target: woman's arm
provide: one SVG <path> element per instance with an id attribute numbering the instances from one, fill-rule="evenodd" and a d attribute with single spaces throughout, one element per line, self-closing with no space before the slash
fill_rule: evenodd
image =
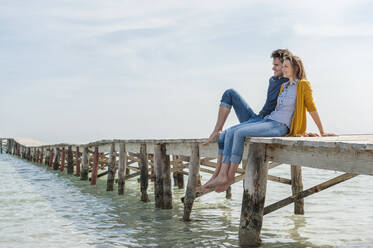
<path id="1" fill-rule="evenodd" d="M 318 128 L 321 136 L 336 136 L 336 134 L 330 133 L 324 133 L 323 127 L 318 113 L 317 111 L 312 111 L 314 112 L 310 112 L 310 114 L 311 116 Z"/>

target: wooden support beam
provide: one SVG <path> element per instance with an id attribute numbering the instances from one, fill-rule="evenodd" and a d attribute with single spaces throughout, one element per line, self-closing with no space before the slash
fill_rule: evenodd
<path id="1" fill-rule="evenodd" d="M 239 232 L 239 242 L 241 247 L 259 246 L 261 242 L 260 235 L 262 224 L 266 190 L 268 166 L 265 163 L 266 144 L 249 144 L 249 151 L 245 174 L 244 185 L 240 223 Z"/>
<path id="2" fill-rule="evenodd" d="M 281 183 L 291 185 L 292 183 L 290 179 L 280 177 L 276 176 L 268 175 L 267 178 L 268 180 Z"/>
<path id="3" fill-rule="evenodd" d="M 3 153 L 3 149 L 2 144 L 3 146 L 3 141 L 4 140 L 0 139 L 0 153 L 1 155 Z"/>
<path id="4" fill-rule="evenodd" d="M 55 148 L 55 156 L 53 164 L 53 170 L 58 170 L 60 165 L 59 163 L 60 157 L 60 148 Z"/>
<path id="5" fill-rule="evenodd" d="M 127 166 L 127 155 L 125 145 L 124 143 L 120 143 L 119 150 L 118 173 L 118 193 L 119 195 L 123 195 L 124 194 L 125 182 L 125 173 Z"/>
<path id="6" fill-rule="evenodd" d="M 82 163 L 80 177 L 81 180 L 88 180 L 89 166 L 89 156 L 88 149 L 86 146 L 83 151 L 82 158 Z"/>
<path id="7" fill-rule="evenodd" d="M 41 164 L 43 164 L 44 154 L 44 148 L 41 148 L 41 150 L 39 162 Z"/>
<path id="8" fill-rule="evenodd" d="M 110 147 L 110 152 L 109 155 L 108 153 L 109 159 L 107 167 L 108 176 L 107 177 L 107 186 L 106 191 L 113 191 L 114 189 L 114 182 L 116 171 L 115 163 L 116 159 L 115 144 L 116 143 L 112 143 Z"/>
<path id="9" fill-rule="evenodd" d="M 226 191 L 226 199 L 231 199 L 232 197 L 232 189 L 230 185 Z"/>
<path id="10" fill-rule="evenodd" d="M 50 149 L 50 153 L 49 164 L 50 169 L 51 168 L 53 164 L 54 155 L 54 151 L 51 147 Z"/>
<path id="11" fill-rule="evenodd" d="M 272 212 L 290 204 L 298 200 L 319 192 L 337 184 L 350 179 L 357 176 L 359 174 L 346 173 L 341 175 L 322 183 L 308 189 L 300 192 L 295 195 L 286 198 L 278 202 L 272 204 L 264 208 L 264 215 L 268 214 Z"/>
<path id="12" fill-rule="evenodd" d="M 147 153 L 146 144 L 141 144 L 140 149 L 139 159 L 140 159 L 139 165 L 140 167 L 140 179 L 141 197 L 141 201 L 145 202 L 149 202 L 149 199 L 147 191 L 148 187 L 148 173 L 149 175 L 148 168 L 148 164 Z"/>
<path id="13" fill-rule="evenodd" d="M 80 165 L 81 161 L 80 160 L 80 155 L 79 148 L 77 145 L 75 155 L 76 172 L 75 176 L 80 177 Z"/>
<path id="14" fill-rule="evenodd" d="M 157 144 L 155 145 L 154 146 L 154 171 L 155 177 L 154 186 L 155 206 L 157 208 L 162 208 L 163 206 L 163 183 L 161 175 L 162 171 L 162 167 L 161 165 L 162 161 L 161 157 L 162 157 L 161 145 Z"/>
<path id="15" fill-rule="evenodd" d="M 184 203 L 184 211 L 183 220 L 186 221 L 190 221 L 190 217 L 193 205 L 196 195 L 196 190 L 195 192 L 198 182 L 199 176 L 200 162 L 199 147 L 197 143 L 191 145 L 191 152 L 189 168 L 189 174 L 188 181 L 185 198 Z"/>
<path id="16" fill-rule="evenodd" d="M 65 160 L 66 158 L 65 147 L 63 147 L 61 153 L 61 166 L 60 171 L 62 171 L 63 173 L 65 166 Z"/>
<path id="17" fill-rule="evenodd" d="M 97 179 L 98 169 L 98 165 L 99 151 L 97 145 L 94 150 L 94 156 L 92 168 L 91 181 L 91 185 L 96 185 Z"/>
<path id="18" fill-rule="evenodd" d="M 291 165 L 291 176 L 292 194 L 293 196 L 302 191 L 303 191 L 302 174 L 302 170 L 301 166 L 293 165 Z M 303 215 L 304 215 L 304 199 L 302 198 L 303 199 L 298 199 L 294 201 L 294 214 Z"/>

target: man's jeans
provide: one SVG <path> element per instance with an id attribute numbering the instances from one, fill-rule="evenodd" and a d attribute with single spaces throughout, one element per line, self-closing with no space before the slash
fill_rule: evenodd
<path id="1" fill-rule="evenodd" d="M 224 92 L 222 97 L 220 106 L 228 107 L 230 110 L 233 105 L 237 117 L 240 122 L 240 124 L 234 126 L 222 132 L 219 137 L 218 142 L 219 149 L 218 154 L 223 156 L 222 163 L 233 163 L 237 164 L 241 163 L 244 146 L 245 137 L 278 137 L 285 136 L 289 130 L 285 124 L 271 120 L 264 119 L 257 115 L 253 111 L 242 97 L 233 89 L 229 89 Z"/>

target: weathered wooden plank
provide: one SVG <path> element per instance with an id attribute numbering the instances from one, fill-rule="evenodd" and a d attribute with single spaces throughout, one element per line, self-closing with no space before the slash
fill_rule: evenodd
<path id="1" fill-rule="evenodd" d="M 313 147 L 288 146 L 274 144 L 270 145 L 267 145 L 267 160 L 269 160 L 289 164 L 299 164 L 303 166 L 314 168 L 332 170 L 350 173 L 368 175 L 373 175 L 373 159 L 372 161 L 373 151 L 362 151 L 348 150 L 335 148 Z"/>
<path id="2" fill-rule="evenodd" d="M 108 154 L 109 158 L 109 159 L 107 167 L 108 176 L 107 177 L 107 191 L 113 191 L 114 189 L 114 182 L 116 171 L 116 169 L 115 164 L 116 160 L 115 143 L 112 143 L 110 149 L 110 153 Z"/>
<path id="3" fill-rule="evenodd" d="M 322 183 L 303 191 L 299 192 L 295 195 L 293 195 L 282 200 L 265 207 L 264 211 L 264 215 L 268 214 L 274 211 L 290 204 L 296 201 L 297 200 L 302 199 L 315 193 L 317 193 L 330 187 L 342 182 L 350 179 L 357 176 L 357 174 L 347 173 L 341 175 Z"/>
<path id="4" fill-rule="evenodd" d="M 199 177 L 200 161 L 199 147 L 197 143 L 191 145 L 190 163 L 189 166 L 189 174 L 186 192 L 184 202 L 184 211 L 183 220 L 186 221 L 190 221 L 190 217 L 193 205 L 196 195 L 196 191 L 195 191 L 197 186 Z"/>
<path id="5" fill-rule="evenodd" d="M 147 148 L 146 144 L 141 144 L 139 157 L 140 159 L 139 165 L 140 167 L 140 179 L 141 197 L 141 201 L 145 202 L 149 202 L 149 198 L 147 193 L 148 185 L 148 173 L 149 175 L 148 168 L 147 149 Z"/>
<path id="6" fill-rule="evenodd" d="M 259 246 L 261 242 L 260 235 L 262 226 L 267 180 L 267 175 L 268 167 L 265 163 L 265 152 L 266 148 L 264 144 L 250 144 L 248 159 L 248 163 L 246 169 L 244 183 L 244 187 L 239 233 L 239 242 L 241 247 Z"/>
<path id="7" fill-rule="evenodd" d="M 303 191 L 302 174 L 302 170 L 301 166 L 293 165 L 291 165 L 291 179 L 292 191 L 292 195 L 295 195 L 300 192 Z M 304 215 L 304 199 L 302 198 L 303 199 L 298 199 L 294 201 L 294 214 Z"/>

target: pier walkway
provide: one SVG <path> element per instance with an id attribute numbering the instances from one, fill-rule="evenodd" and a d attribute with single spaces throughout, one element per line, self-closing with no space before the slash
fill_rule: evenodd
<path id="1" fill-rule="evenodd" d="M 304 137 L 248 138 L 245 143 L 244 159 L 241 167 L 237 171 L 235 182 L 243 181 L 244 188 L 239 233 L 240 247 L 259 246 L 260 238 L 263 216 L 290 204 L 294 204 L 294 214 L 304 214 L 304 198 L 318 192 L 359 175 L 373 175 L 373 135 L 344 135 L 333 137 Z M 201 145 L 206 139 L 133 140 L 105 140 L 84 144 L 61 144 L 37 146 L 27 146 L 11 138 L 1 138 L 0 143 L 0 150 L 8 153 L 39 164 L 44 164 L 55 170 L 65 171 L 69 174 L 78 176 L 83 180 L 89 180 L 92 185 L 96 184 L 98 177 L 107 176 L 107 191 L 114 191 L 114 184 L 117 184 L 118 194 L 124 194 L 125 180 L 139 176 L 141 195 L 141 201 L 149 202 L 147 191 L 149 180 L 154 182 L 155 207 L 163 209 L 172 209 L 172 197 L 171 174 L 175 187 L 184 188 L 184 175 L 189 176 L 184 197 L 180 200 L 184 201 L 184 221 L 190 221 L 193 203 L 196 198 L 204 196 L 195 192 L 196 187 L 201 183 L 200 172 L 212 174 L 216 168 L 217 148 L 216 142 L 205 147 Z M 344 172 L 345 173 L 308 189 L 303 190 L 301 166 Z M 267 180 L 288 184 L 292 189 L 292 195 L 273 204 L 265 206 L 265 201 Z M 269 175 L 268 170 L 280 164 L 290 164 L 290 178 L 283 178 Z M 230 199 L 231 193 L 230 187 L 226 193 L 226 197 Z"/>

